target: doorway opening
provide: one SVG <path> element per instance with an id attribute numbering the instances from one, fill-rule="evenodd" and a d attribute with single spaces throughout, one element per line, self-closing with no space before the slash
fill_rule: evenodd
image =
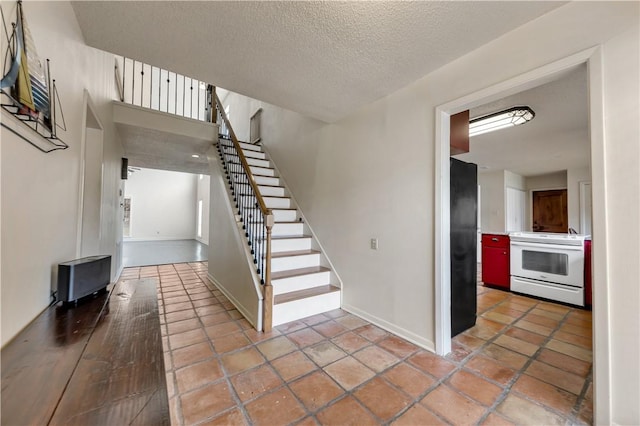
<path id="1" fill-rule="evenodd" d="M 450 134 L 449 129 L 451 115 L 548 83 L 585 64 L 588 71 L 588 118 L 591 171 L 594 181 L 604 177 L 604 147 L 602 107 L 602 52 L 597 48 L 593 48 L 531 71 L 496 85 L 440 106 L 436 108 L 436 274 L 436 353 L 443 355 L 451 352 L 451 269 L 449 175 Z M 592 232 L 594 241 L 593 270 L 593 282 L 599 296 L 593 303 L 593 340 L 598 342 L 599 348 L 593 354 L 595 394 L 605 394 L 609 391 L 606 376 L 609 370 L 608 319 L 606 269 L 607 248 L 604 204 L 604 188 L 597 184 L 591 194 L 593 214 Z M 600 400 L 601 407 L 606 411 L 606 400 Z M 598 408 L 598 399 L 594 399 L 594 407 Z"/>
<path id="2" fill-rule="evenodd" d="M 125 197 L 123 205 L 124 210 L 123 215 L 123 237 L 127 238 L 131 236 L 131 197 Z"/>

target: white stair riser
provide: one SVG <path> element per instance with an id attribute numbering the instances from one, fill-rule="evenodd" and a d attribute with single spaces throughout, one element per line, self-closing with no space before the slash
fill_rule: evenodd
<path id="1" fill-rule="evenodd" d="M 274 169 L 259 167 L 254 166 L 250 166 L 250 169 L 253 174 L 257 174 L 267 176 L 275 176 L 275 171 Z"/>
<path id="2" fill-rule="evenodd" d="M 245 157 L 258 159 L 265 160 L 267 159 L 266 154 L 262 152 L 253 151 L 249 150 L 242 150 Z"/>
<path id="3" fill-rule="evenodd" d="M 320 258 L 319 252 L 315 254 L 280 257 L 276 257 L 272 258 L 271 263 L 271 271 L 275 272 L 317 266 L 319 266 Z"/>
<path id="4" fill-rule="evenodd" d="M 254 178 L 255 182 L 259 185 L 280 185 L 280 181 L 279 178 L 273 177 L 258 176 L 254 176 Z"/>
<path id="5" fill-rule="evenodd" d="M 340 308 L 340 291 L 334 292 L 281 304 L 273 305 L 272 325 L 275 326 L 290 322 L 298 319 L 307 317 L 332 310 Z"/>
<path id="6" fill-rule="evenodd" d="M 272 236 L 284 236 L 299 235 L 303 235 L 304 227 L 303 223 L 298 222 L 296 223 L 275 223 L 272 229 Z"/>
<path id="7" fill-rule="evenodd" d="M 261 152 L 262 150 L 260 145 L 247 144 L 247 143 L 240 142 L 240 147 L 244 150 L 258 151 Z"/>
<path id="8" fill-rule="evenodd" d="M 288 198 L 263 197 L 266 207 L 269 208 L 273 209 L 280 208 L 289 208 L 290 206 L 290 199 Z"/>
<path id="9" fill-rule="evenodd" d="M 252 158 L 246 158 L 247 163 L 251 166 L 255 166 L 259 167 L 270 168 L 271 166 L 270 161 L 268 160 L 263 160 Z"/>
<path id="10" fill-rule="evenodd" d="M 259 189 L 262 196 L 283 196 L 285 195 L 285 191 L 283 187 L 260 186 L 259 186 Z"/>
<path id="11" fill-rule="evenodd" d="M 307 238 L 301 238 L 279 239 L 272 239 L 272 243 L 271 248 L 273 253 L 288 251 L 292 251 L 305 250 L 311 249 L 311 237 Z"/>
<path id="12" fill-rule="evenodd" d="M 253 159 L 267 161 L 265 153 L 253 151 L 246 150 L 242 150 L 243 154 L 248 160 Z M 239 158 L 237 156 L 237 152 L 234 148 L 230 147 L 223 147 L 223 153 L 226 155 L 230 155 L 235 158 Z"/>
<path id="13" fill-rule="evenodd" d="M 254 176 L 254 180 L 258 186 L 262 185 L 275 186 L 280 186 L 279 183 L 280 183 L 279 178 L 275 177 L 259 176 Z M 237 183 L 248 183 L 248 179 L 243 175 L 234 174 L 234 178 Z"/>
<path id="14" fill-rule="evenodd" d="M 272 279 L 272 283 L 274 295 L 284 294 L 289 292 L 308 289 L 319 286 L 330 284 L 330 272 L 328 271 L 311 274 L 306 275 L 280 279 Z"/>
<path id="15" fill-rule="evenodd" d="M 297 210 L 281 210 L 275 209 L 273 210 L 274 220 L 277 222 L 292 222 L 297 220 Z"/>

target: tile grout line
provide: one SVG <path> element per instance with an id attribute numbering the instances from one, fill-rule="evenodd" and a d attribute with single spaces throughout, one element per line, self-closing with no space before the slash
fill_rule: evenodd
<path id="1" fill-rule="evenodd" d="M 572 311 L 568 310 L 563 317 L 558 323 L 555 328 L 545 339 L 539 346 L 537 350 L 531 355 L 525 363 L 516 373 L 506 386 L 504 392 L 499 397 L 495 409 L 511 392 L 511 390 L 515 383 L 525 372 L 532 363 L 537 360 L 538 357 L 542 350 L 546 348 L 546 344 L 549 342 L 564 323 Z M 570 420 L 570 415 L 566 415 L 560 412 L 555 409 L 530 398 L 527 395 L 521 394 L 526 400 L 547 410 L 552 410 L 553 414 L 558 414 L 566 420 Z M 526 312 L 528 313 L 538 307 L 540 301 Z M 553 387 L 558 387 L 552 384 L 551 384 Z M 510 325 L 507 329 L 511 327 Z"/>
<path id="2" fill-rule="evenodd" d="M 233 410 L 233 408 L 238 408 L 245 419 L 251 424 L 249 416 L 244 405 L 240 399 L 231 381 L 231 376 L 228 374 L 224 365 L 221 361 L 221 355 L 215 350 L 215 346 L 213 340 L 205 331 L 206 327 L 202 321 L 201 315 L 196 311 L 194 306 L 194 311 L 198 320 L 202 327 L 203 331 L 207 338 L 207 342 L 212 350 L 214 357 L 218 362 L 223 373 L 223 377 L 211 383 L 206 383 L 199 387 L 189 389 L 186 393 L 192 392 L 214 383 L 222 382 L 224 380 L 235 403 L 235 407 L 230 407 L 211 416 L 205 418 L 197 423 L 201 423 L 216 418 L 225 413 Z M 214 295 L 212 290 L 207 286 L 199 276 L 200 281 L 214 298 L 220 302 L 217 296 Z M 182 284 L 193 306 L 193 300 L 184 286 L 184 282 L 181 277 Z M 183 415 L 181 419 L 181 425 L 185 424 Z M 230 321 L 235 321 L 233 318 L 229 317 Z M 183 392 L 179 392 L 180 396 Z M 180 409 L 182 404 L 180 403 Z"/>
<path id="3" fill-rule="evenodd" d="M 538 301 L 512 320 L 509 324 L 500 324 L 504 325 L 503 329 L 487 340 L 483 339 L 484 343 L 464 356 L 460 361 L 451 358 L 439 357 L 454 365 L 454 369 L 437 380 L 425 391 L 415 398 L 407 394 L 393 382 L 389 382 L 384 376 L 388 371 L 403 363 L 410 366 L 416 367 L 408 360 L 418 352 L 419 348 L 402 357 L 398 356 L 394 353 L 379 345 L 379 343 L 393 334 L 387 334 L 386 337 L 373 341 L 354 331 L 360 327 L 350 328 L 346 327 L 338 333 L 331 335 L 327 335 L 320 333 L 323 338 L 321 341 L 302 347 L 292 341 L 296 348 L 271 360 L 267 359 L 265 355 L 263 355 L 257 345 L 279 337 L 285 337 L 290 341 L 289 335 L 301 330 L 311 330 L 317 332 L 316 326 L 332 321 L 338 323 L 337 319 L 340 318 L 326 315 L 319 322 L 309 323 L 303 322 L 304 326 L 301 328 L 283 332 L 279 332 L 280 334 L 271 336 L 264 339 L 256 340 L 249 338 L 250 343 L 242 347 L 227 353 L 233 353 L 245 350 L 249 347 L 253 347 L 260 353 L 261 357 L 266 359 L 260 366 L 257 366 L 239 373 L 249 372 L 262 366 L 267 365 L 272 369 L 281 382 L 279 386 L 252 399 L 239 403 L 236 399 L 236 407 L 241 409 L 246 420 L 251 420 L 243 406 L 279 390 L 285 388 L 294 396 L 296 401 L 300 404 L 306 414 L 295 422 L 311 417 L 310 418 L 317 421 L 316 415 L 331 406 L 350 395 L 355 399 L 359 406 L 360 406 L 375 419 L 382 420 L 372 412 L 353 394 L 377 378 L 378 378 L 391 387 L 403 395 L 407 395 L 410 402 L 393 416 L 388 422 L 396 420 L 421 401 L 428 394 L 442 385 L 446 385 L 452 376 L 463 369 L 470 360 L 479 354 L 491 344 L 495 344 L 495 340 L 504 335 L 511 329 L 517 328 L 516 323 L 522 319 L 533 310 L 540 307 L 540 301 Z M 380 371 L 374 370 L 374 376 L 366 380 L 350 390 L 345 392 L 312 411 L 303 403 L 298 394 L 293 391 L 290 385 L 314 374 L 321 372 L 328 376 L 333 383 L 336 384 L 336 380 L 325 371 L 326 367 L 347 357 L 351 357 L 360 362 L 354 355 L 367 349 L 374 347 L 390 353 L 397 359 L 393 363 L 386 368 Z M 280 373 L 271 362 L 296 352 L 300 353 L 308 360 L 309 356 L 304 350 L 312 347 L 323 342 L 327 342 L 337 347 L 345 356 L 328 364 L 323 367 L 313 359 L 309 359 L 317 368 L 298 377 L 289 381 L 285 381 Z M 521 377 L 534 360 L 537 360 L 542 350 L 558 331 L 562 325 L 566 323 L 573 310 L 569 309 L 558 323 L 554 329 L 539 346 L 535 353 L 528 357 L 527 361 L 520 369 L 515 371 L 515 375 L 509 382 L 492 406 L 487 408 L 484 404 L 480 403 L 485 411 L 478 421 L 479 422 L 485 421 L 487 417 L 493 413 L 498 414 L 495 410 L 500 403 L 504 400 L 517 380 Z M 337 345 L 333 340 L 341 336 L 351 332 L 363 338 L 367 341 L 367 345 L 356 350 L 351 352 Z M 582 392 L 573 409 L 572 414 L 572 418 L 576 418 L 576 412 L 584 401 L 586 393 L 591 382 L 587 380 L 583 386 Z M 217 298 L 196 269 L 189 265 L 191 271 L 181 271 L 185 274 L 193 272 L 201 283 L 207 288 L 212 297 Z M 186 278 L 183 280 L 181 276 L 181 284 L 189 299 L 192 309 L 196 309 L 192 295 L 186 289 L 184 282 L 193 278 Z M 506 300 L 502 300 L 491 305 L 482 311 L 478 316 L 480 317 L 490 311 L 503 304 Z M 217 418 L 227 412 L 232 411 L 235 407 L 230 407 L 227 409 L 216 413 L 198 422 Z M 226 373 L 226 369 L 222 366 L 226 381 L 230 389 L 237 396 L 235 389 L 230 381 L 230 377 Z M 451 386 L 454 391 L 461 396 L 474 402 L 479 402 L 463 393 L 455 387 Z M 202 317 L 196 312 L 198 322 L 203 330 L 206 328 L 202 321 Z M 492 379 L 486 378 L 473 371 L 470 372 L 476 376 L 487 380 L 491 383 L 496 383 Z M 438 414 L 432 411 L 429 407 L 425 407 L 421 404 L 419 404 L 436 417 L 441 418 Z M 220 360 L 221 355 L 214 348 L 215 359 Z M 230 317 L 228 322 L 238 323 L 239 319 Z M 552 407 L 542 404 L 543 408 L 556 412 Z M 209 345 L 213 345 L 213 340 L 207 334 L 207 339 Z M 246 330 L 243 326 L 240 330 L 247 338 Z M 434 377 L 420 368 L 417 368 L 429 377 Z M 532 400 L 536 405 L 540 405 L 540 401 Z M 172 367 L 174 381 L 175 379 L 175 368 Z M 526 342 L 528 341 L 517 337 L 513 338 Z M 167 329 L 167 342 L 169 342 L 169 334 Z M 459 344 L 466 349 L 468 349 L 467 345 Z M 337 385 L 340 389 L 344 389 L 338 382 Z M 181 395 L 178 391 L 175 396 L 177 398 Z M 567 418 L 565 414 L 561 414 L 562 418 Z M 229 307 L 225 307 L 225 312 L 228 312 Z M 525 399 L 530 400 L 527 396 L 523 395 Z M 164 294 L 162 294 L 163 298 L 163 308 L 164 306 Z M 168 327 L 166 320 L 164 326 Z M 513 351 L 513 349 L 505 348 L 507 350 Z M 169 349 L 172 355 L 173 350 Z M 487 291 L 479 294 L 485 294 Z M 525 331 L 531 332 L 525 328 Z M 501 388 L 503 386 L 498 383 Z"/>

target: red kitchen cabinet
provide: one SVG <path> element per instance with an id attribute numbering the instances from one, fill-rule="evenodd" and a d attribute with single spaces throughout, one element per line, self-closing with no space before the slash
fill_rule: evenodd
<path id="1" fill-rule="evenodd" d="M 585 294 L 585 305 L 591 308 L 592 304 L 592 278 L 591 255 L 591 240 L 585 240 L 585 259 L 584 263 L 585 267 L 584 275 L 585 281 L 585 286 L 584 290 Z"/>
<path id="2" fill-rule="evenodd" d="M 510 243 L 508 235 L 488 234 L 482 234 L 482 280 L 485 285 L 497 287 L 508 290 L 510 289 Z"/>

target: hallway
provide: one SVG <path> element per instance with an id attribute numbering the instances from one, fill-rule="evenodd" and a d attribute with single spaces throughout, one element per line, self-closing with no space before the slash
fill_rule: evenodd
<path id="1" fill-rule="evenodd" d="M 127 241 L 126 238 L 123 244 L 123 266 L 126 268 L 153 265 L 161 265 L 175 263 L 199 262 L 208 260 L 208 246 L 196 240 L 174 240 L 152 241 Z"/>

